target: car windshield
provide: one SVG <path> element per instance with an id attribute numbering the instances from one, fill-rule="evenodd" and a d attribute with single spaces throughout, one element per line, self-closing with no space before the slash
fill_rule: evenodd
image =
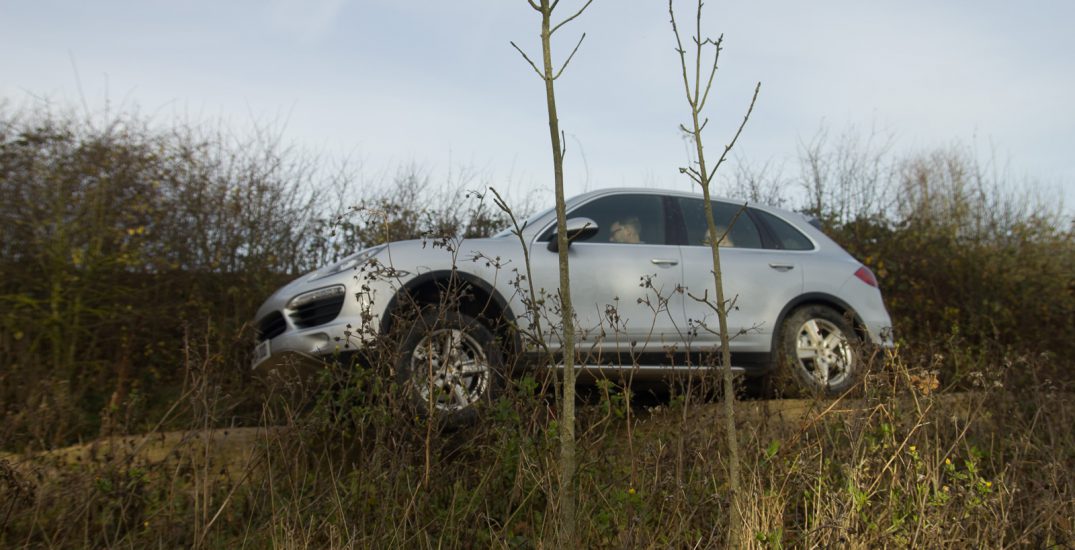
<path id="1" fill-rule="evenodd" d="M 547 215 L 554 210 L 555 207 L 550 207 L 532 215 L 520 224 L 521 229 L 534 224 L 538 220 Z M 512 235 L 514 228 L 509 226 L 509 227 L 493 235 L 493 238 L 500 238 Z"/>

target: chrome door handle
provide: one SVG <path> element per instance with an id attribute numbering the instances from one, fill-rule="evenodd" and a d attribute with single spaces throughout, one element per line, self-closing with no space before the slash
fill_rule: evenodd
<path id="1" fill-rule="evenodd" d="M 769 267 L 776 270 L 783 272 L 788 271 L 796 267 L 792 264 L 769 263 Z"/>
<path id="2" fill-rule="evenodd" d="M 673 259 L 653 258 L 650 262 L 656 265 L 662 265 L 673 266 L 678 264 L 678 260 Z"/>

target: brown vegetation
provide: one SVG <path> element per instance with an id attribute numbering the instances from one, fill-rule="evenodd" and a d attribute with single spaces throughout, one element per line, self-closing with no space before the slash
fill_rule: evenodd
<path id="1" fill-rule="evenodd" d="M 53 113 L 4 111 L 0 117 L 0 330 L 0 547 L 267 547 L 548 547 L 555 541 L 559 424 L 538 379 L 519 377 L 473 429 L 433 434 L 404 409 L 379 369 L 325 369 L 325 391 L 304 402 L 267 393 L 244 375 L 250 346 L 244 326 L 259 301 L 290 276 L 360 245 L 429 232 L 481 234 L 504 220 L 486 205 L 427 210 L 420 205 L 460 203 L 426 200 L 407 183 L 374 191 L 351 184 L 349 200 L 363 205 L 349 214 L 329 185 L 345 184 L 345 172 L 324 174 L 269 139 L 238 140 L 186 129 L 156 130 L 132 115 L 101 123 Z M 780 180 L 776 188 L 815 183 L 820 202 L 810 202 L 832 236 L 876 271 L 894 317 L 900 344 L 865 379 L 855 400 L 801 402 L 802 412 L 771 412 L 778 402 L 748 401 L 737 426 L 742 447 L 743 541 L 755 547 L 1063 547 L 1075 544 L 1075 450 L 1072 385 L 1075 300 L 1073 227 L 1062 212 L 1006 192 L 1009 184 L 960 148 L 903 158 L 880 154 L 876 172 L 824 171 L 839 147 L 821 146 L 803 157 L 823 177 Z M 578 537 L 589 547 L 721 547 L 727 528 L 724 438 L 715 409 L 673 388 L 655 398 L 603 382 L 578 407 Z M 218 453 L 222 431 L 240 424 L 254 431 L 236 455 Z M 74 457 L 48 451 L 103 435 L 98 452 Z M 163 459 L 148 448 L 168 449 L 175 439 L 186 441 Z M 858 202 L 868 181 L 873 199 Z"/>

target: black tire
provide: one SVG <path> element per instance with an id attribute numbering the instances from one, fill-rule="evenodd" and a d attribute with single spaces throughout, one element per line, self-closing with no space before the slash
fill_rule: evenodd
<path id="1" fill-rule="evenodd" d="M 860 378 L 864 363 L 857 352 L 858 336 L 851 323 L 846 317 L 830 307 L 819 305 L 809 305 L 797 309 L 785 319 L 780 329 L 771 377 L 772 387 L 780 397 L 815 396 L 835 397 L 846 393 Z"/>
<path id="2" fill-rule="evenodd" d="M 415 319 L 407 330 L 400 349 L 401 353 L 396 368 L 396 378 L 407 402 L 412 405 L 420 415 L 427 417 L 432 414 L 443 427 L 456 427 L 476 421 L 481 411 L 498 396 L 503 386 L 503 359 L 492 332 L 478 320 L 459 312 L 438 313 L 430 311 Z M 448 362 L 441 361 L 447 349 Z"/>

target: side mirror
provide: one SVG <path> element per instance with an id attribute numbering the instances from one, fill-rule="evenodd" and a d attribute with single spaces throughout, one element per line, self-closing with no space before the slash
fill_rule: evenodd
<path id="1" fill-rule="evenodd" d="M 566 220 L 566 233 L 569 246 L 571 242 L 587 240 L 597 234 L 599 230 L 598 224 L 590 218 L 580 217 Z M 548 250 L 558 253 L 558 233 L 554 231 L 548 244 Z"/>

